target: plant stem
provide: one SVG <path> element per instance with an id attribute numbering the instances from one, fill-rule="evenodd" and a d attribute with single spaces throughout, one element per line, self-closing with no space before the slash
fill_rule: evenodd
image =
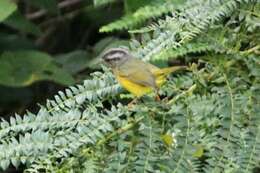
<path id="1" fill-rule="evenodd" d="M 98 144 L 96 145 L 101 145 L 103 144 L 110 139 L 116 135 L 121 134 L 130 129 L 136 124 L 141 121 L 144 117 L 142 117 L 138 118 L 138 119 L 131 123 L 126 124 L 125 126 L 118 129 L 112 133 L 107 136 L 106 138 L 102 139 L 96 143 Z"/>
<path id="2" fill-rule="evenodd" d="M 196 88 L 196 84 L 195 84 L 191 86 L 188 90 L 184 91 L 180 94 L 171 99 L 167 104 L 169 105 L 174 104 L 177 100 L 183 96 L 184 96 L 193 92 Z"/>

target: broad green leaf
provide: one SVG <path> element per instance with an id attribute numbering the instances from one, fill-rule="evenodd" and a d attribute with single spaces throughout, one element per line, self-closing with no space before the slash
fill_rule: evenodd
<path id="1" fill-rule="evenodd" d="M 6 19 L 3 23 L 9 26 L 19 30 L 20 31 L 33 34 L 36 35 L 40 35 L 41 33 L 41 32 L 38 26 L 37 26 L 28 20 L 18 12 L 15 12 Z"/>
<path id="2" fill-rule="evenodd" d="M 10 0 L 0 0 L 0 22 L 2 22 L 3 21 L 15 11 L 16 11 L 17 7 L 17 5 L 13 2 Z"/>
<path id="3" fill-rule="evenodd" d="M 14 34 L 10 34 L 0 33 L 0 51 L 20 50 L 29 49 L 34 49 L 35 47 L 34 43 L 30 40 L 28 38 L 22 37 L 17 36 L 19 35 Z"/>
<path id="4" fill-rule="evenodd" d="M 17 51 L 15 52 L 4 52 L 0 57 L 0 84 L 7 86 L 20 87 L 29 85 L 37 81 L 44 80 L 54 81 L 55 82 L 66 85 L 70 85 L 74 83 L 74 81 L 71 75 L 60 67 L 59 65 L 55 63 L 51 57 L 47 54 L 41 52 L 33 51 Z"/>
<path id="5" fill-rule="evenodd" d="M 58 55 L 55 59 L 58 63 L 62 64 L 65 69 L 72 74 L 75 74 L 83 70 L 88 66 L 88 62 L 90 58 L 90 54 L 87 52 L 82 50 L 78 50 L 66 54 Z"/>

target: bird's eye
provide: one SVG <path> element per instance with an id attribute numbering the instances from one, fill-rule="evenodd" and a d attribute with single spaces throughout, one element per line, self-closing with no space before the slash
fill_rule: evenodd
<path id="1" fill-rule="evenodd" d="M 120 58 L 118 57 L 116 57 L 115 60 L 116 61 L 120 60 Z"/>
<path id="2" fill-rule="evenodd" d="M 116 60 L 114 59 L 107 59 L 104 61 L 109 62 L 114 62 Z"/>
<path id="3" fill-rule="evenodd" d="M 121 60 L 121 58 L 119 57 L 113 56 L 115 57 L 111 57 L 105 58 L 105 61 L 109 63 L 110 62 L 116 62 Z"/>
<path id="4" fill-rule="evenodd" d="M 114 62 L 119 60 L 121 58 L 116 57 L 109 60 L 113 61 L 114 61 Z"/>

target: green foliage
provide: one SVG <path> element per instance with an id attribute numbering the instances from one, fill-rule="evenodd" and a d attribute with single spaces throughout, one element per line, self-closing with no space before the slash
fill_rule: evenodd
<path id="1" fill-rule="evenodd" d="M 27 33 L 33 34 L 37 36 L 38 36 L 42 33 L 41 32 L 40 28 L 31 22 L 29 21 L 23 16 L 18 12 L 15 12 L 7 18 L 3 23 L 6 25 L 18 30 L 22 32 Z"/>
<path id="2" fill-rule="evenodd" d="M 40 52 L 32 51 L 15 51 L 11 52 L 5 52 L 1 54 L 0 59 L 0 84 L 12 86 L 26 86 L 36 81 L 43 80 L 48 80 L 56 82 L 67 85 L 71 85 L 74 81 L 73 78 L 64 71 L 57 66 L 49 55 Z"/>
<path id="3" fill-rule="evenodd" d="M 81 71 L 87 68 L 89 63 L 89 62 L 86 61 L 86 57 L 90 56 L 89 55 L 89 53 L 83 50 L 77 50 L 69 53 L 58 55 L 55 59 L 58 63 L 62 64 L 64 68 L 70 72 L 72 74 L 76 74 Z"/>
<path id="4" fill-rule="evenodd" d="M 36 1 L 32 0 L 28 0 L 28 3 L 36 7 L 46 9 L 53 13 L 57 13 L 58 8 L 57 7 L 57 1 L 55 0 L 38 0 Z"/>
<path id="5" fill-rule="evenodd" d="M 1 52 L 5 51 L 22 50 L 29 50 L 34 48 L 35 47 L 33 43 L 29 40 L 26 38 L 21 38 L 18 36 L 14 34 L 12 34 L 0 33 L 0 38 L 1 36 L 0 43 L 0 50 Z M 16 44 L 13 44 L 14 43 Z"/>
<path id="6" fill-rule="evenodd" d="M 117 0 L 93 0 L 95 6 L 99 6 L 108 4 L 109 3 L 115 2 Z"/>
<path id="7" fill-rule="evenodd" d="M 37 46 L 34 41 L 34 37 L 42 37 L 42 30 L 41 26 L 29 20 L 28 20 L 27 16 L 23 14 L 23 9 L 16 3 L 12 1 L 8 0 L 4 0 L 0 2 L 0 21 L 4 27 L 0 29 L 0 36 L 1 34 L 0 42 L 1 46 L 0 51 L 0 64 L 1 68 L 0 73 L 1 78 L 0 80 L 0 84 L 6 86 L 18 87 L 31 85 L 33 83 L 42 80 L 47 80 L 56 82 L 65 85 L 70 85 L 74 83 L 74 79 L 72 77 L 68 72 L 61 68 L 59 64 L 54 63 L 52 57 L 36 49 Z M 28 1 L 28 7 L 27 11 L 31 11 L 29 4 L 33 3 L 32 4 L 40 8 L 45 8 L 52 12 L 58 10 L 54 6 L 57 2 L 53 0 L 41 0 L 39 1 Z"/>
<path id="8" fill-rule="evenodd" d="M 165 85 L 160 88 L 161 102 L 153 99 L 154 93 L 143 97 L 134 105 L 128 106 L 129 96 L 123 93 L 110 70 L 104 67 L 102 71 L 91 73 L 90 78 L 79 84 L 59 92 L 55 95 L 53 100 L 47 100 L 46 106 L 41 105 L 38 113 L 27 112 L 24 116 L 18 115 L 11 117 L 9 121 L 2 120 L 0 124 L 0 159 L 0 166 L 4 170 L 10 165 L 17 167 L 21 164 L 26 166 L 25 172 L 157 172 L 174 172 L 178 173 L 187 172 L 252 172 L 259 169 L 260 161 L 260 92 L 259 25 L 255 21 L 259 20 L 259 2 L 252 0 L 219 0 L 215 1 L 194 0 L 190 1 L 180 1 L 171 15 L 158 11 L 158 13 L 142 10 L 152 6 L 141 6 L 135 13 L 145 13 L 137 23 L 134 18 L 129 25 L 118 25 L 110 24 L 111 28 L 124 29 L 135 28 L 139 21 L 143 24 L 148 19 L 167 14 L 155 22 L 132 31 L 134 39 L 130 44 L 132 54 L 145 61 L 168 63 L 174 63 L 178 62 L 189 65 L 189 70 L 170 75 Z M 75 52 L 66 56 L 62 54 L 57 60 L 73 73 L 78 70 L 82 70 L 85 64 L 67 66 L 73 56 L 82 52 Z M 108 45 L 110 39 L 104 39 L 94 46 L 97 53 L 101 53 Z M 158 2 L 158 9 L 167 8 L 165 2 Z M 95 3 L 102 2 L 106 3 L 111 1 L 95 1 Z M 84 58 L 79 56 L 79 63 Z"/>
<path id="9" fill-rule="evenodd" d="M 2 0 L 0 3 L 0 22 L 2 22 L 3 21 L 15 11 L 16 11 L 17 7 L 15 3 L 8 0 Z"/>
<path id="10" fill-rule="evenodd" d="M 139 56 L 143 56 L 144 59 L 148 60 L 155 54 L 164 53 L 162 52 L 168 51 L 168 48 L 172 49 L 172 48 L 176 49 L 182 44 L 191 40 L 199 34 L 206 30 L 213 24 L 227 16 L 231 14 L 238 6 L 240 4 L 239 1 L 218 1 L 210 2 L 212 1 L 205 2 L 199 1 L 188 1 L 184 6 L 184 10 L 175 14 L 171 17 L 166 17 L 165 20 L 158 21 L 158 25 L 154 25 L 151 27 L 142 29 L 137 32 L 145 32 L 149 31 L 154 30 L 154 37 L 152 40 L 148 38 L 148 43 L 143 43 L 143 47 L 139 50 L 137 52 Z M 185 10 L 187 8 L 192 8 L 189 10 Z"/>
<path id="11" fill-rule="evenodd" d="M 178 9 L 177 8 L 181 2 L 178 0 L 173 0 L 169 1 L 164 1 L 163 3 L 160 1 L 152 1 L 143 7 L 142 7 L 138 9 L 133 13 L 125 16 L 121 19 L 100 28 L 100 32 L 109 32 L 117 30 L 128 29 L 134 28 L 135 27 L 143 23 L 149 19 L 158 17 L 162 15 L 170 12 L 176 9 Z"/>

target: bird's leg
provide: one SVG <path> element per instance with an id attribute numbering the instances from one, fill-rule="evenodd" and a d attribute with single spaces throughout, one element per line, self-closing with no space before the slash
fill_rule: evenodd
<path id="1" fill-rule="evenodd" d="M 157 86 L 155 90 L 156 92 L 155 100 L 157 101 L 161 101 L 159 94 L 159 88 Z"/>
<path id="2" fill-rule="evenodd" d="M 160 96 L 157 94 L 156 93 L 155 100 L 157 101 L 161 101 Z"/>

